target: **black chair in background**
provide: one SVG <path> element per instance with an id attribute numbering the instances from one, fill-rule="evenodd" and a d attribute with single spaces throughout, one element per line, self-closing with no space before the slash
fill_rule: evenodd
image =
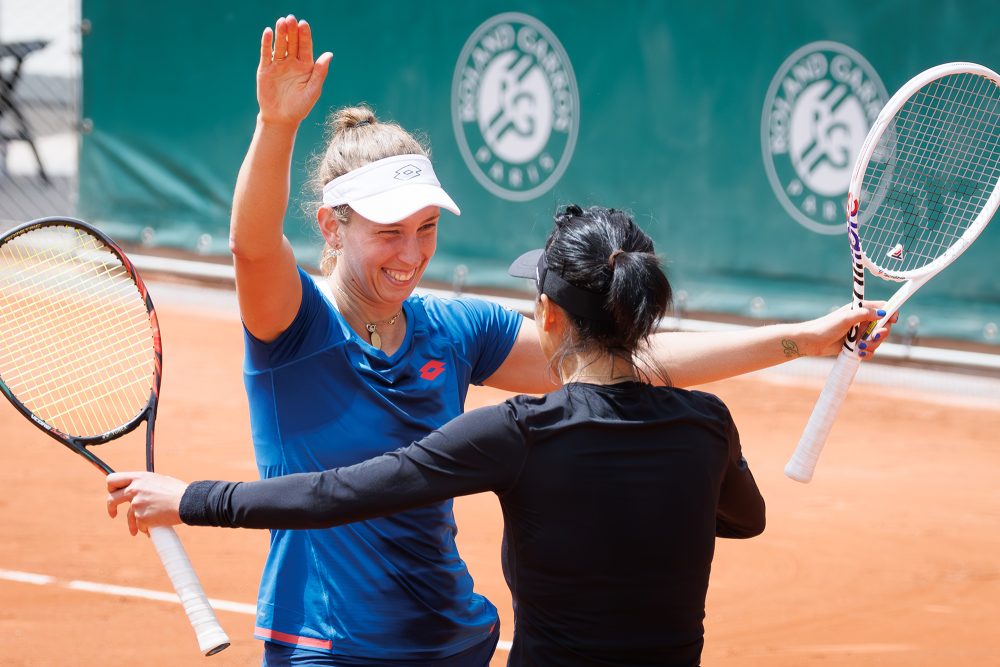
<path id="1" fill-rule="evenodd" d="M 18 102 L 15 96 L 15 89 L 20 77 L 23 61 L 30 54 L 45 47 L 47 42 L 40 40 L 18 42 L 0 43 L 0 124 L 7 115 L 12 118 L 13 131 L 4 131 L 0 125 L 0 142 L 19 140 L 27 142 L 34 153 L 38 166 L 39 177 L 46 183 L 50 183 L 30 129 L 24 115 L 18 106 Z M 5 74 L 5 65 L 11 59 L 14 66 Z"/>

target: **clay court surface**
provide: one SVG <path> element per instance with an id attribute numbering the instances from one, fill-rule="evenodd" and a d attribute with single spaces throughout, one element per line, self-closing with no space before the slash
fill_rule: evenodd
<path id="1" fill-rule="evenodd" d="M 708 601 L 704 663 L 709 666 L 888 666 L 997 665 L 996 627 L 1000 606 L 1000 396 L 986 397 L 975 410 L 930 394 L 861 385 L 854 387 L 847 407 L 862 416 L 838 422 L 813 483 L 805 486 L 786 479 L 781 471 L 820 389 L 821 379 L 742 378 L 707 386 L 728 403 L 741 430 L 744 449 L 768 503 L 768 528 L 762 537 L 747 541 L 719 540 Z M 0 665 L 258 665 L 261 649 L 252 632 L 257 579 L 267 546 L 267 532 L 181 527 L 179 532 L 211 598 L 245 605 L 218 615 L 234 644 L 216 657 L 202 658 L 179 605 L 114 592 L 113 586 L 168 592 L 170 585 L 147 538 L 130 538 L 123 519 L 112 521 L 105 516 L 103 479 L 94 468 L 47 437 L 0 400 L 0 446 L 3 450 L 0 563 Z M 157 468 L 183 478 L 255 479 L 240 368 L 243 341 L 234 306 L 166 297 L 157 299 L 164 342 L 164 374 L 157 431 Z M 513 634 L 510 599 L 499 568 L 500 514 L 492 494 L 458 499 L 459 545 L 480 590 L 501 609 L 503 642 Z M 142 467 L 142 434 L 135 433 L 99 452 L 114 468 Z M 469 407 L 503 399 L 497 391 L 473 390 Z M 499 650 L 492 664 L 504 665 L 507 652 Z"/>

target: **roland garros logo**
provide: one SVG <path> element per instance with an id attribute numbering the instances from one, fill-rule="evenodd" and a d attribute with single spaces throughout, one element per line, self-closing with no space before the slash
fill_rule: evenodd
<path id="1" fill-rule="evenodd" d="M 567 54 L 553 33 L 537 19 L 521 13 L 505 13 L 489 18 L 474 31 L 464 46 L 457 63 L 452 85 L 452 120 L 459 148 L 470 171 L 488 191 L 507 200 L 525 201 L 537 198 L 556 184 L 571 161 L 579 126 L 579 96 L 575 77 Z"/>
<path id="2" fill-rule="evenodd" d="M 772 188 L 782 205 L 795 220 L 812 231 L 826 234 L 843 233 L 845 198 L 854 164 L 870 128 L 889 96 L 876 71 L 859 53 L 840 43 L 823 41 L 808 44 L 795 51 L 785 60 L 772 80 L 765 99 L 761 123 L 761 140 L 764 165 Z"/>

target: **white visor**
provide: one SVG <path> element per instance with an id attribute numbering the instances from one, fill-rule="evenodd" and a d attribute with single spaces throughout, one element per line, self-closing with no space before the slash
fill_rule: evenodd
<path id="1" fill-rule="evenodd" d="M 440 185 L 429 159 L 421 155 L 407 154 L 382 159 L 351 171 L 333 180 L 323 187 L 323 204 L 330 206 L 348 205 L 361 216 L 378 223 L 388 224 L 400 221 L 428 206 L 438 206 L 460 216 L 460 209 Z"/>

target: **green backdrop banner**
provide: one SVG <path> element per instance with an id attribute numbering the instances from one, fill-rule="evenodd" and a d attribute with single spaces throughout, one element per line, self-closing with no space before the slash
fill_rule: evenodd
<path id="1" fill-rule="evenodd" d="M 419 3 L 290 2 L 279 8 L 310 20 L 319 51 L 336 54 L 321 100 L 298 135 L 286 231 L 304 265 L 316 263 L 321 240 L 300 195 L 309 156 L 320 147 L 324 116 L 337 107 L 361 102 L 431 140 L 437 174 L 464 211 L 460 219 L 445 212 L 430 278 L 449 282 L 461 271 L 468 286 L 525 287 L 504 273 L 510 259 L 545 240 L 556 207 L 572 202 L 628 209 L 656 241 L 687 310 L 724 312 L 769 320 L 815 316 L 849 299 L 851 283 L 842 209 L 853 160 L 874 117 L 892 92 L 924 68 L 962 59 L 1000 68 L 1000 42 L 994 34 L 1000 7 L 991 2 L 858 1 L 581 2 L 566 0 L 458 3 L 430 0 Z M 138 5 L 107 0 L 83 0 L 83 15 L 91 27 L 83 42 L 84 116 L 93 124 L 80 154 L 80 213 L 120 239 L 214 255 L 227 254 L 229 209 L 235 178 L 251 136 L 257 111 L 254 78 L 262 28 L 275 22 L 275 3 L 255 0 L 224 5 L 186 0 Z M 999 229 L 988 229 L 974 247 L 905 306 L 905 315 L 919 318 L 918 335 L 954 337 L 1000 346 Z M 872 296 L 885 297 L 892 289 L 879 286 Z"/>

